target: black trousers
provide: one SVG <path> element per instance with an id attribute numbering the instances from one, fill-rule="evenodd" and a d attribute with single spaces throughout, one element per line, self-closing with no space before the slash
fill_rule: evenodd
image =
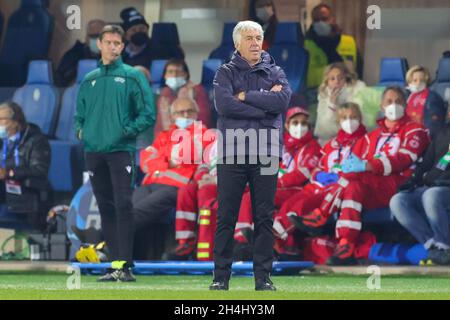
<path id="1" fill-rule="evenodd" d="M 275 209 L 274 201 L 277 182 L 277 174 L 266 174 L 261 172 L 261 169 L 270 165 L 264 165 L 259 162 L 255 164 L 217 164 L 218 191 L 218 220 L 214 243 L 214 280 L 227 280 L 230 278 L 233 259 L 234 231 L 238 216 L 243 193 L 247 183 L 249 184 L 253 211 L 254 233 L 253 266 L 255 278 L 260 278 L 268 276 L 272 272 L 274 236 L 272 232 L 273 218 L 273 213 Z M 276 168 L 278 168 L 278 158 L 272 160 L 276 162 Z"/>
<path id="2" fill-rule="evenodd" d="M 133 238 L 134 238 L 132 204 L 131 200 L 134 184 L 135 165 L 134 164 L 134 154 L 127 152 L 116 152 L 114 153 L 86 153 L 86 168 L 89 173 L 94 195 L 97 201 L 100 214 L 102 231 L 109 250 L 111 261 L 120 260 L 132 264 Z"/>
<path id="3" fill-rule="evenodd" d="M 178 188 L 177 187 L 161 184 L 151 184 L 145 185 L 139 187 L 134 191 L 132 199 L 134 216 L 135 230 L 141 230 L 151 224 L 164 222 L 169 211 L 176 208 Z"/>

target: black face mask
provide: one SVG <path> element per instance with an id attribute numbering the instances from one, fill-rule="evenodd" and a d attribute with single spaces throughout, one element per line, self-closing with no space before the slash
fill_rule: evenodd
<path id="1" fill-rule="evenodd" d="M 148 40 L 148 35 L 144 32 L 139 32 L 135 34 L 131 37 L 131 43 L 132 43 L 137 46 L 141 46 L 145 44 Z"/>

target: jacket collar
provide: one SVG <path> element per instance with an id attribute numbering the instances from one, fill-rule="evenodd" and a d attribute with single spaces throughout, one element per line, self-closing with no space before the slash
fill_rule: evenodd
<path id="1" fill-rule="evenodd" d="M 115 61 L 105 66 L 101 58 L 99 64 L 100 69 L 104 70 L 107 69 L 115 69 L 123 65 L 123 62 L 122 57 L 118 57 Z"/>
<path id="2" fill-rule="evenodd" d="M 385 124 L 385 122 L 386 118 L 379 119 L 377 122 L 378 126 L 385 132 L 395 133 L 396 132 L 407 123 L 410 121 L 409 117 L 405 114 L 401 119 L 397 120 L 395 126 L 391 129 L 387 128 Z"/>
<path id="3" fill-rule="evenodd" d="M 275 65 L 275 61 L 274 60 L 270 55 L 270 54 L 265 51 L 262 51 L 261 58 L 261 59 L 258 63 L 253 66 L 249 66 L 251 65 L 240 55 L 240 53 L 236 50 L 233 54 L 231 61 L 231 64 L 235 65 L 236 67 L 242 71 L 255 71 L 262 70 L 268 73 L 270 72 L 270 68 Z"/>

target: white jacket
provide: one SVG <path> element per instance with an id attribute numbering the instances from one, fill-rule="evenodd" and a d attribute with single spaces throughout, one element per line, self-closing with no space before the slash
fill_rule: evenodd
<path id="1" fill-rule="evenodd" d="M 355 96 L 358 91 L 366 87 L 365 83 L 359 80 L 352 86 L 346 85 L 343 89 L 340 95 L 337 100 L 337 105 L 332 104 L 330 101 L 330 96 L 326 93 L 321 93 L 319 92 L 318 96 L 317 119 L 315 125 L 314 135 L 318 137 L 320 145 L 324 145 L 327 141 L 336 136 L 339 129 L 339 126 L 336 121 L 336 114 L 337 106 L 347 102 L 355 102 L 354 99 Z"/>

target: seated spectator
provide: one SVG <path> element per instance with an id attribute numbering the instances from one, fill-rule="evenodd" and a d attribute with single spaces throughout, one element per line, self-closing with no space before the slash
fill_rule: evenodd
<path id="1" fill-rule="evenodd" d="M 429 140 L 428 133 L 424 127 L 410 120 L 405 114 L 406 98 L 402 89 L 398 87 L 387 87 L 383 94 L 381 109 L 386 116 L 378 122 L 379 128 L 366 135 L 364 139 L 360 139 L 352 150 L 352 155 L 342 162 L 342 175 L 339 180 L 328 188 L 323 199 L 319 199 L 318 203 L 312 208 L 305 209 L 302 216 L 293 215 L 291 221 L 296 227 L 304 232 L 316 234 L 336 211 L 340 213 L 336 226 L 336 238 L 340 241 L 333 254 L 326 263 L 330 265 L 343 265 L 356 263 L 354 255 L 356 244 L 362 228 L 361 216 L 363 209 L 373 209 L 387 207 L 392 196 L 396 193 L 399 186 L 405 183 L 412 174 L 416 163 L 428 146 Z"/>
<path id="2" fill-rule="evenodd" d="M 306 211 L 314 209 L 314 206 L 320 203 L 325 195 L 328 187 L 338 181 L 340 175 L 342 175 L 341 165 L 346 158 L 350 156 L 358 140 L 362 139 L 366 133 L 366 129 L 362 122 L 362 114 L 358 105 L 353 103 L 347 103 L 339 106 L 336 112 L 336 121 L 340 128 L 336 137 L 331 140 L 322 148 L 320 161 L 314 170 L 312 170 L 309 182 L 290 198 L 283 202 L 280 209 L 275 216 L 273 228 L 274 232 L 277 237 L 275 249 L 278 254 L 286 256 L 298 254 L 299 244 L 296 238 L 294 238 L 294 225 L 292 224 L 290 216 L 295 215 L 304 215 Z"/>
<path id="3" fill-rule="evenodd" d="M 364 88 L 366 87 L 363 81 L 357 80 L 357 77 L 355 73 L 348 69 L 344 63 L 335 63 L 328 66 L 325 70 L 322 83 L 319 89 L 318 98 L 317 116 L 314 133 L 319 139 L 319 143 L 323 145 L 332 138 L 335 137 L 339 130 L 339 124 L 336 118 L 336 114 L 337 106 L 349 102 L 354 102 L 356 94 Z"/>
<path id="4" fill-rule="evenodd" d="M 157 104 L 157 108 L 158 112 L 156 125 L 154 130 L 155 136 L 164 130 L 168 130 L 171 124 L 171 117 L 169 113 L 169 107 L 176 98 L 189 98 L 195 100 L 199 108 L 198 120 L 202 122 L 204 126 L 211 127 L 211 108 L 207 94 L 204 88 L 201 84 L 194 84 L 190 79 L 190 73 L 187 65 L 184 60 L 172 59 L 167 62 L 163 72 L 165 84 L 161 91 Z"/>
<path id="5" fill-rule="evenodd" d="M 80 60 L 87 59 L 93 59 L 97 60 L 100 59 L 100 51 L 97 45 L 98 38 L 101 31 L 105 25 L 105 21 L 96 19 L 88 22 L 85 43 L 83 43 L 77 40 L 74 46 L 65 53 L 62 58 L 56 71 L 55 82 L 57 86 L 66 87 L 70 85 L 75 81 L 77 73 L 78 63 Z"/>
<path id="6" fill-rule="evenodd" d="M 425 155 L 423 161 L 417 167 L 413 176 L 403 185 L 399 188 L 399 192 L 390 200 L 390 207 L 392 212 L 401 225 L 407 229 L 419 242 L 423 244 L 428 251 L 430 260 L 436 264 L 446 265 L 450 264 L 450 238 L 449 225 L 450 203 L 450 122 L 447 122 L 446 126 L 437 133 Z M 449 109 L 448 117 L 450 121 L 450 109 Z"/>
<path id="7" fill-rule="evenodd" d="M 446 110 L 446 106 L 444 101 L 439 94 L 429 89 L 431 78 L 429 71 L 425 68 L 421 66 L 414 66 L 409 69 L 406 75 L 406 80 L 408 84 L 407 88 L 410 93 L 407 104 L 406 113 L 413 121 L 423 125 L 430 130 L 431 139 L 433 138 L 445 124 Z"/>
<path id="8" fill-rule="evenodd" d="M 313 22 L 306 34 L 304 46 L 309 53 L 309 61 L 307 79 L 307 88 L 317 88 L 322 81 L 323 72 L 327 65 L 337 62 L 345 62 L 350 70 L 357 72 L 359 78 L 362 78 L 362 61 L 358 52 L 355 40 L 352 36 L 344 34 L 336 23 L 331 7 L 325 4 L 318 4 L 312 11 L 312 18 Z"/>
<path id="9" fill-rule="evenodd" d="M 278 21 L 276 14 L 275 6 L 273 0 L 252 0 L 250 5 L 249 20 L 255 21 L 261 25 L 264 31 L 264 39 L 262 49 L 266 51 L 271 47 L 275 39 L 276 28 Z"/>
<path id="10" fill-rule="evenodd" d="M 47 139 L 36 125 L 27 122 L 20 106 L 13 102 L 7 102 L 0 105 L 0 143 L 3 151 L 2 164 L 0 170 L 0 203 L 6 204 L 9 212 L 23 214 L 27 214 L 27 221 L 37 228 L 42 228 L 44 224 L 47 211 L 46 205 L 48 201 L 50 189 L 47 177 L 48 175 L 51 157 L 49 144 Z"/>
<path id="11" fill-rule="evenodd" d="M 140 187 L 135 190 L 132 198 L 135 224 L 138 231 L 151 224 L 164 220 L 168 212 L 176 207 L 178 190 L 189 183 L 202 160 L 203 150 L 199 150 L 199 146 L 204 147 L 203 134 L 206 129 L 202 124 L 196 121 L 199 112 L 198 107 L 194 100 L 187 98 L 178 98 L 172 104 L 169 111 L 173 122 L 169 129 L 160 133 L 150 147 L 141 151 L 140 162 L 141 170 L 146 174 Z M 202 133 L 194 135 L 194 129 L 196 133 Z M 200 137 L 201 141 L 195 141 Z"/>
<path id="12" fill-rule="evenodd" d="M 122 26 L 125 32 L 126 47 L 122 54 L 124 63 L 134 66 L 139 65 L 149 69 L 153 60 L 179 58 L 178 56 L 173 56 L 169 50 L 163 46 L 153 42 L 149 36 L 149 25 L 144 16 L 139 13 L 133 6 L 125 9 L 121 12 L 120 16 L 123 21 Z M 180 58 L 184 58 L 184 55 Z"/>

